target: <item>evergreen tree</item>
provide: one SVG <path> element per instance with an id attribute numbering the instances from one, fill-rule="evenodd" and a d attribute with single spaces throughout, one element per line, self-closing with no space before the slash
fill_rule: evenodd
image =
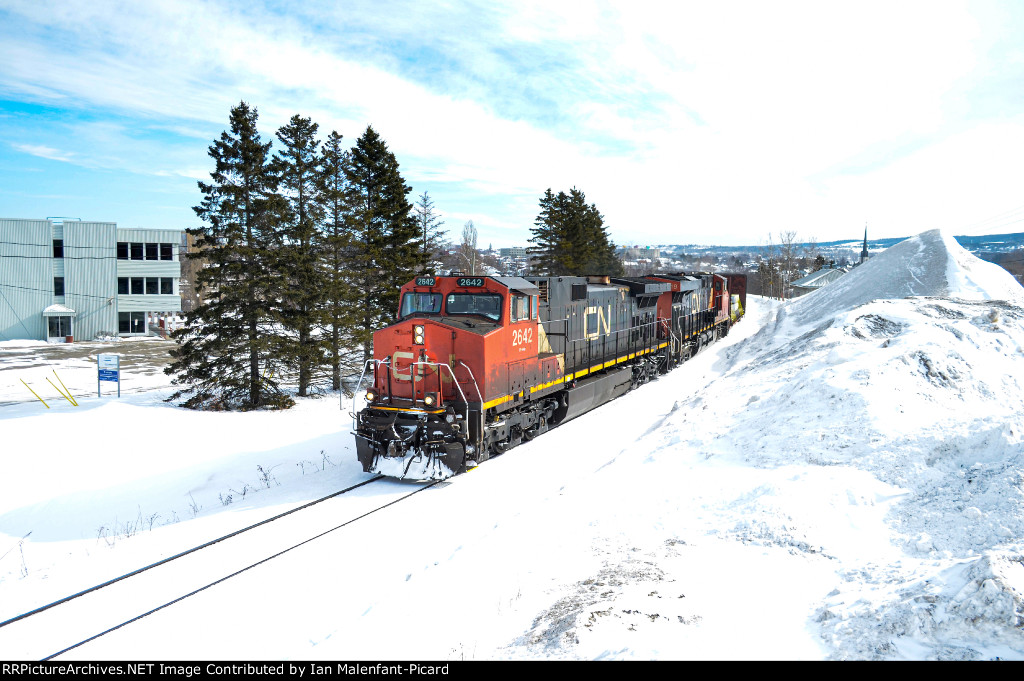
<path id="1" fill-rule="evenodd" d="M 282 323 L 291 333 L 281 349 L 282 360 L 297 370 L 298 396 L 307 396 L 315 368 L 326 363 L 323 344 L 316 332 L 321 313 L 324 288 L 319 259 L 323 243 L 321 230 L 324 214 L 321 192 L 319 142 L 315 137 L 319 126 L 310 119 L 296 115 L 276 133 L 284 148 L 275 156 L 272 164 L 286 208 L 281 228 L 282 244 L 277 251 L 278 270 L 287 284 L 287 291 L 282 300 Z"/>
<path id="2" fill-rule="evenodd" d="M 349 263 L 358 263 L 358 252 L 353 237 L 352 214 L 347 209 L 348 182 L 346 172 L 348 153 L 342 149 L 342 136 L 334 130 L 322 147 L 320 184 L 325 214 L 324 229 L 324 243 L 320 259 L 323 287 L 322 325 L 328 335 L 328 358 L 331 371 L 332 390 L 340 390 L 342 372 L 350 373 L 359 369 L 359 356 L 345 350 L 358 347 L 359 343 L 352 334 L 359 318 L 360 287 L 349 285 L 350 272 Z"/>
<path id="3" fill-rule="evenodd" d="M 422 241 L 420 269 L 425 273 L 432 272 L 431 262 L 435 259 L 437 253 L 445 243 L 446 230 L 440 229 L 444 223 L 435 211 L 433 202 L 425 191 L 419 198 L 414 207 L 414 212 L 418 233 Z"/>
<path id="4" fill-rule="evenodd" d="M 194 210 L 205 226 L 188 231 L 196 238 L 197 254 L 206 264 L 196 275 L 197 285 L 204 292 L 205 302 L 186 316 L 186 325 L 173 335 L 179 346 L 171 351 L 174 361 L 165 372 L 176 375 L 173 384 L 186 386 L 170 398 L 192 395 L 183 405 L 192 408 L 254 409 L 266 406 L 281 407 L 291 406 L 291 399 L 279 390 L 271 362 L 279 343 L 272 330 L 280 318 L 277 303 L 281 296 L 281 280 L 275 271 L 276 250 L 280 245 L 278 230 L 282 207 L 274 176 L 269 170 L 267 157 L 271 144 L 262 142 L 256 126 L 258 112 L 243 101 L 230 111 L 230 129 L 209 147 L 209 154 L 216 164 L 209 183 L 197 183 L 204 199 Z"/>
<path id="5" fill-rule="evenodd" d="M 557 198 L 549 187 L 539 201 L 540 211 L 531 230 L 533 236 L 529 241 L 535 245 L 526 250 L 531 263 L 531 268 L 534 273 L 543 276 L 558 273 L 559 265 L 555 259 L 556 249 L 560 240 L 556 222 L 558 212 L 556 202 Z"/>
<path id="6" fill-rule="evenodd" d="M 571 189 L 569 194 L 562 192 L 555 196 L 549 187 L 540 200 L 540 212 L 531 231 L 533 235 L 529 242 L 536 244 L 528 249 L 534 271 L 542 275 L 585 275 L 589 274 L 622 275 L 622 264 L 615 255 L 615 245 L 609 240 L 602 217 L 595 204 L 587 205 L 584 193 L 576 188 Z"/>
<path id="7" fill-rule="evenodd" d="M 366 360 L 372 355 L 372 334 L 374 330 L 393 321 L 398 308 L 400 287 L 413 278 L 420 261 L 421 242 L 411 204 L 406 197 L 411 190 L 400 174 L 397 160 L 378 133 L 369 126 L 350 151 L 349 163 L 345 167 L 348 183 L 347 202 L 360 247 L 354 252 L 353 283 L 361 292 L 361 324 L 357 336 L 362 345 Z"/>

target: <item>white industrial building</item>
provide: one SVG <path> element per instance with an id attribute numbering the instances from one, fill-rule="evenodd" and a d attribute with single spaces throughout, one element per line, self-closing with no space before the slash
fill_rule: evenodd
<path id="1" fill-rule="evenodd" d="M 112 222 L 88 222 L 64 219 L 0 219 L 0 340 L 26 339 L 55 341 L 87 340 L 106 335 L 138 336 L 150 334 L 149 326 L 158 316 L 182 311 L 179 291 L 181 230 L 120 229 Z"/>

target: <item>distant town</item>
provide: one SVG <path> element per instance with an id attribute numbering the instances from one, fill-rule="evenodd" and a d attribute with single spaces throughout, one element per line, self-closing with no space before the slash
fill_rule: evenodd
<path id="1" fill-rule="evenodd" d="M 619 246 L 616 252 L 622 262 L 626 277 L 661 272 L 727 271 L 747 273 L 750 280 L 749 291 L 754 294 L 788 298 L 804 294 L 819 286 L 800 287 L 797 282 L 825 269 L 845 272 L 861 263 L 866 240 L 844 240 L 825 242 L 797 242 L 783 234 L 775 240 L 754 246 L 721 246 L 700 244 L 635 245 Z M 448 243 L 437 251 L 435 265 L 439 273 L 466 272 L 472 264 L 478 274 L 501 276 L 531 276 L 531 269 L 527 246 L 489 247 L 477 251 L 478 259 L 470 264 L 459 245 Z M 978 257 L 1002 266 L 1024 286 L 1024 233 L 977 236 L 955 236 L 959 244 Z M 907 237 L 878 239 L 866 239 L 867 256 L 881 252 Z M 835 278 L 817 277 L 825 283 Z"/>

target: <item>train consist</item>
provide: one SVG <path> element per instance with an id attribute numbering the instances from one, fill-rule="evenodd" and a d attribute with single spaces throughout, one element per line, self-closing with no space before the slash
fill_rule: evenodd
<path id="1" fill-rule="evenodd" d="M 534 278 L 476 276 L 420 277 L 402 287 L 398 322 L 374 332 L 374 359 L 367 362 L 360 385 L 369 377 L 365 408 L 353 417 L 357 454 L 364 471 L 420 480 L 447 478 L 595 408 L 676 367 L 707 344 L 727 334 L 732 324 L 741 319 L 746 300 L 746 274 L 679 273 L 630 278 L 569 276 Z"/>

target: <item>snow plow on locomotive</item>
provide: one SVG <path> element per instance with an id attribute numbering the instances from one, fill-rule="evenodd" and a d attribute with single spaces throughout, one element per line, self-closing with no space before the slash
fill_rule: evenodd
<path id="1" fill-rule="evenodd" d="M 605 403 L 677 366 L 708 343 L 725 334 L 742 313 L 742 303 L 729 291 L 745 283 L 745 275 L 679 274 L 629 278 L 568 276 L 535 278 L 477 276 L 419 277 L 403 287 L 397 322 L 374 333 L 374 358 L 367 362 L 359 386 L 369 377 L 365 409 L 353 415 L 358 460 L 365 471 L 418 480 L 448 478 Z"/>

